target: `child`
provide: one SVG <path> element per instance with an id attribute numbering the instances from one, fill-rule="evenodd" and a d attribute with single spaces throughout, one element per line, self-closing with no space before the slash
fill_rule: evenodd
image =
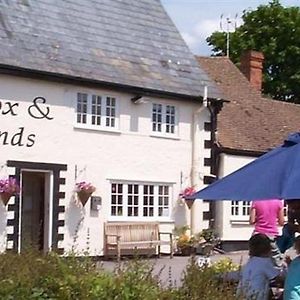
<path id="1" fill-rule="evenodd" d="M 284 300 L 300 300 L 300 247 L 300 236 L 298 236 L 295 240 L 294 246 L 296 251 L 298 255 L 289 265 L 285 282 L 284 287 Z"/>
<path id="2" fill-rule="evenodd" d="M 248 299 L 265 300 L 269 299 L 270 293 L 270 285 L 271 281 L 281 281 L 280 271 L 273 263 L 271 257 L 271 243 L 269 238 L 264 234 L 259 233 L 252 236 L 249 241 L 249 254 L 250 258 L 246 264 L 242 269 L 241 274 L 241 278 L 238 285 L 238 295 L 244 299 Z"/>

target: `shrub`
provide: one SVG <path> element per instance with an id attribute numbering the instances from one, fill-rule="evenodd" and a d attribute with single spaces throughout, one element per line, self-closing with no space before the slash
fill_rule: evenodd
<path id="1" fill-rule="evenodd" d="M 229 271 L 225 268 L 231 268 L 231 264 L 226 262 L 209 268 L 201 268 L 197 266 L 195 259 L 191 259 L 186 269 L 180 286 L 173 286 L 171 282 L 168 287 L 163 286 L 159 279 L 159 275 L 153 276 L 153 265 L 146 261 L 136 259 L 118 266 L 114 272 L 106 272 L 89 258 L 78 258 L 72 253 L 67 257 L 61 257 L 54 253 L 43 255 L 36 251 L 32 250 L 21 254 L 5 253 L 0 255 L 0 300 L 30 299 L 41 300 L 49 299 L 54 300 L 121 300 L 181 300 L 188 299 L 225 300 L 234 298 L 234 288 L 219 282 L 215 276 L 216 272 Z"/>
<path id="2" fill-rule="evenodd" d="M 235 299 L 235 293 L 236 287 L 228 283 L 219 280 L 216 270 L 214 266 L 210 267 L 199 267 L 194 257 L 191 257 L 190 261 L 184 273 L 184 275 L 181 288 L 178 290 L 178 294 L 176 299 L 187 299 L 196 300 L 200 299 L 215 300 L 229 300 Z"/>

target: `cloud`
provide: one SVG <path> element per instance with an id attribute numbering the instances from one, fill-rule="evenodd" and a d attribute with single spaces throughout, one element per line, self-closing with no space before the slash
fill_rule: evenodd
<path id="1" fill-rule="evenodd" d="M 205 39 L 209 36 L 215 31 L 220 31 L 220 19 L 207 19 L 199 22 L 198 22 L 192 30 L 197 36 L 203 39 Z"/>
<path id="2" fill-rule="evenodd" d="M 188 32 L 184 32 L 183 31 L 182 36 L 187 44 L 190 48 L 194 48 L 197 45 L 198 41 L 197 36 L 189 33 Z"/>
<path id="3" fill-rule="evenodd" d="M 190 31 L 185 31 L 181 34 L 192 52 L 197 53 L 208 54 L 210 53 L 210 49 L 206 43 L 206 38 L 210 36 L 213 32 L 217 31 L 221 31 L 221 25 L 224 31 L 227 27 L 226 18 L 221 19 L 219 18 L 217 19 L 205 19 L 198 22 L 193 27 L 188 30 Z M 233 22 L 229 24 L 229 31 L 233 33 L 235 24 L 236 22 L 238 27 L 242 22 L 240 18 L 235 21 L 231 21 Z"/>
<path id="4" fill-rule="evenodd" d="M 220 25 L 219 27 L 220 20 L 218 19 L 206 19 L 196 23 L 194 27 L 193 27 L 189 29 L 191 30 L 182 32 L 182 35 L 185 41 L 193 53 L 204 53 L 209 54 L 210 51 L 208 46 L 206 44 L 206 38 L 211 35 L 214 31 L 219 30 L 220 30 Z"/>

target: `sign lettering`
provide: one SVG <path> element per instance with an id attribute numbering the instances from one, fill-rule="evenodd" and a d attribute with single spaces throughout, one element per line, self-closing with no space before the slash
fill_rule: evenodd
<path id="1" fill-rule="evenodd" d="M 7 130 L 2 130 L 0 127 L 0 144 L 4 145 L 32 147 L 35 143 L 36 133 L 26 133 L 25 127 L 21 126 L 16 132 L 10 132 Z M 46 104 L 46 99 L 43 97 L 37 97 L 32 100 L 33 104 L 29 105 L 27 111 L 30 117 L 36 120 L 40 120 L 44 119 L 49 120 L 53 120 L 53 117 L 50 116 L 50 108 L 44 104 Z M 13 103 L 9 101 L 5 100 L 0 100 L 0 119 L 1 115 L 18 116 L 19 103 Z"/>

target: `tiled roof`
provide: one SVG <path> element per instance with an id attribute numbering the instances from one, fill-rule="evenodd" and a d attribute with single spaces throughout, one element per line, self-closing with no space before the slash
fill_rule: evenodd
<path id="1" fill-rule="evenodd" d="M 219 95 L 213 84 L 199 66 L 174 25 L 158 0 L 34 0 L 0 0 L 0 67 L 9 66 L 31 70 L 57 74 L 123 85 L 192 96 L 198 96 L 203 94 L 203 84 L 210 86 L 213 92 L 212 97 L 218 97 Z"/>
<path id="2" fill-rule="evenodd" d="M 293 104 L 262 97 L 262 95 L 251 86 L 249 82 L 234 64 L 227 57 L 196 57 L 200 65 L 216 83 L 224 99 L 230 100 L 230 103 L 224 103 L 223 108 L 218 116 L 217 142 L 224 148 L 236 150 L 264 152 L 281 144 L 288 134 L 300 130 L 300 105 Z"/>

